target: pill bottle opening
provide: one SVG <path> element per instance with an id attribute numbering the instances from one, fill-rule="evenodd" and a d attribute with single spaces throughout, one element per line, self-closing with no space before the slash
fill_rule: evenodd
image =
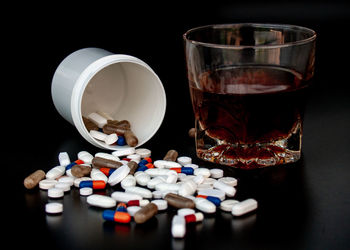
<path id="1" fill-rule="evenodd" d="M 95 112 L 104 112 L 111 116 L 114 120 L 128 120 L 131 125 L 131 129 L 138 139 L 138 146 L 140 146 L 150 139 L 156 132 L 159 128 L 164 117 L 166 104 L 164 88 L 159 78 L 148 66 L 137 61 L 128 60 L 122 61 L 114 56 L 110 56 L 94 63 L 98 64 L 94 73 L 89 75 L 85 81 L 81 89 L 81 96 L 79 106 L 78 118 L 80 125 L 78 129 L 88 141 L 101 148 L 115 150 L 129 147 L 128 145 L 120 146 L 115 144 L 109 145 L 92 137 L 84 125 L 82 117 L 88 117 L 89 114 Z"/>

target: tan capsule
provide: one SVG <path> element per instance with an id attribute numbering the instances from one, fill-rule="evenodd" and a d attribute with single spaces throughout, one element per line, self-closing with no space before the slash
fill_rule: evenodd
<path id="1" fill-rule="evenodd" d="M 189 137 L 194 138 L 195 138 L 196 133 L 196 129 L 195 128 L 191 128 L 188 132 Z"/>
<path id="2" fill-rule="evenodd" d="M 91 167 L 84 165 L 74 165 L 71 169 L 71 174 L 75 177 L 80 178 L 85 176 L 89 176 L 91 172 Z"/>
<path id="3" fill-rule="evenodd" d="M 33 189 L 34 187 L 38 185 L 38 184 L 41 180 L 45 179 L 45 172 L 42 170 L 37 170 L 30 175 L 24 179 L 24 184 L 25 188 L 29 189 Z"/>
<path id="4" fill-rule="evenodd" d="M 167 204 L 176 208 L 195 208 L 195 203 L 190 199 L 176 194 L 170 193 L 169 193 L 163 198 L 169 203 Z"/>
<path id="5" fill-rule="evenodd" d="M 114 120 L 108 120 L 107 122 L 108 124 L 112 124 L 118 127 L 118 128 L 129 129 L 131 128 L 131 126 L 129 122 L 130 121 L 124 120 L 120 121 Z"/>
<path id="6" fill-rule="evenodd" d="M 93 130 L 97 130 L 99 129 L 97 125 L 87 118 L 83 116 L 82 119 L 83 117 L 83 122 L 85 126 L 88 131 Z"/>
<path id="7" fill-rule="evenodd" d="M 127 164 L 130 169 L 130 170 L 129 174 L 131 175 L 135 175 L 134 174 L 138 167 L 138 164 L 134 161 L 129 161 L 128 164 Z"/>
<path id="8" fill-rule="evenodd" d="M 139 224 L 145 222 L 157 214 L 158 210 L 158 206 L 153 203 L 148 203 L 147 205 L 143 207 L 134 214 L 134 221 Z"/>
<path id="9" fill-rule="evenodd" d="M 164 156 L 163 160 L 170 161 L 176 161 L 176 160 L 178 156 L 178 152 L 175 150 L 169 150 L 165 156 Z"/>
<path id="10" fill-rule="evenodd" d="M 108 124 L 104 125 L 102 129 L 105 134 L 111 134 L 116 133 L 118 135 L 124 135 L 127 129 L 123 128 L 121 128 L 113 124 Z"/>
<path id="11" fill-rule="evenodd" d="M 128 131 L 125 131 L 124 135 L 126 142 L 129 146 L 133 147 L 137 146 L 138 142 L 138 139 L 131 130 L 126 130 Z"/>
<path id="12" fill-rule="evenodd" d="M 118 168 L 123 165 L 121 162 L 119 162 L 107 159 L 100 157 L 94 157 L 92 160 L 92 166 L 96 168 L 103 168 L 101 167 L 114 168 L 114 169 Z"/>

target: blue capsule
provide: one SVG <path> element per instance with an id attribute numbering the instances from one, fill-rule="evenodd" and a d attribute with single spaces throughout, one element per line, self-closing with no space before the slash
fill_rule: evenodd
<path id="1" fill-rule="evenodd" d="M 116 145 L 122 146 L 126 145 L 126 141 L 124 137 L 122 136 L 118 136 L 118 139 L 116 143 L 118 144 Z"/>

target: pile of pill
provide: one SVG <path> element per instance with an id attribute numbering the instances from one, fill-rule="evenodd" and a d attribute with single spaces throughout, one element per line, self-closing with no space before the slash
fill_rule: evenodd
<path id="1" fill-rule="evenodd" d="M 186 224 L 203 221 L 205 214 L 214 214 L 218 208 L 226 212 L 231 212 L 233 216 L 239 216 L 249 213 L 257 208 L 257 202 L 254 198 L 238 201 L 232 198 L 236 193 L 237 179 L 230 177 L 224 177 L 223 170 L 216 168 L 210 169 L 200 167 L 192 162 L 192 158 L 185 156 L 178 156 L 177 150 L 169 150 L 163 159 L 153 161 L 151 157 L 151 150 L 144 148 L 126 148 L 109 153 L 97 153 L 93 156 L 87 151 L 79 152 L 76 159 L 72 163 L 67 152 L 61 152 L 58 157 L 59 165 L 46 172 L 38 169 L 24 180 L 24 185 L 27 189 L 31 189 L 38 185 L 40 189 L 46 190 L 49 198 L 60 198 L 74 186 L 78 188 L 81 196 L 88 196 L 86 200 L 89 205 L 103 209 L 102 216 L 104 220 L 120 223 L 130 223 L 133 219 L 134 223 L 144 223 L 156 215 L 158 211 L 165 210 L 169 207 L 177 209 L 177 213 L 172 220 L 171 233 L 174 238 L 183 238 L 186 233 Z M 45 206 L 45 211 L 50 214 L 63 213 L 63 207 L 61 203 L 50 202 Z M 108 186 L 115 187 L 121 187 L 123 191 L 115 191 L 109 195 L 94 194 L 94 190 L 104 189 Z"/>
<path id="2" fill-rule="evenodd" d="M 86 128 L 89 132 L 92 137 L 97 140 L 103 142 L 108 145 L 117 144 L 115 145 L 122 146 L 127 145 L 131 147 L 135 147 L 138 143 L 138 139 L 132 131 L 131 128 L 130 122 L 126 120 L 119 121 L 115 120 L 107 114 L 99 111 L 91 113 L 86 117 L 83 116 L 83 121 Z"/>

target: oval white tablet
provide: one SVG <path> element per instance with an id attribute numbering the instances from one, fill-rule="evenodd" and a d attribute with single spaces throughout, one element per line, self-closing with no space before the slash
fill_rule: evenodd
<path id="1" fill-rule="evenodd" d="M 54 202 L 52 203 L 48 203 L 45 205 L 45 209 L 46 213 L 52 214 L 56 214 L 64 212 L 63 211 L 63 205 L 60 203 Z"/>
<path id="2" fill-rule="evenodd" d="M 216 210 L 216 206 L 211 202 L 203 198 L 196 198 L 194 202 L 195 202 L 196 209 L 197 209 L 205 213 L 214 213 Z"/>
<path id="3" fill-rule="evenodd" d="M 102 195 L 94 194 L 87 197 L 87 202 L 89 205 L 104 208 L 110 208 L 116 206 L 116 200 L 108 196 Z"/>
<path id="4" fill-rule="evenodd" d="M 81 196 L 87 196 L 92 194 L 93 193 L 93 189 L 88 187 L 83 187 L 85 188 L 80 188 L 80 189 L 79 191 Z"/>
<path id="5" fill-rule="evenodd" d="M 236 186 L 237 184 L 237 179 L 232 177 L 223 177 L 217 180 L 223 182 L 224 182 L 224 183 L 229 185 L 232 186 Z"/>
<path id="6" fill-rule="evenodd" d="M 85 163 L 90 164 L 92 164 L 92 159 L 94 158 L 93 155 L 92 156 L 89 152 L 85 151 L 80 151 L 77 155 L 79 160 L 81 160 Z"/>
<path id="7" fill-rule="evenodd" d="M 133 193 L 127 193 L 119 191 L 116 191 L 111 194 L 111 196 L 112 198 L 119 202 L 127 203 L 128 201 L 133 200 L 142 200 L 143 198 L 143 197 L 137 194 Z"/>
<path id="8" fill-rule="evenodd" d="M 152 198 L 152 192 L 149 190 L 145 188 L 138 187 L 134 186 L 136 187 L 127 187 L 125 190 L 126 193 L 137 194 L 147 199 L 148 198 Z"/>
<path id="9" fill-rule="evenodd" d="M 43 179 L 45 180 L 41 180 L 39 183 L 39 188 L 44 190 L 48 190 L 49 188 L 53 188 L 58 182 L 57 180 Z"/>
<path id="10" fill-rule="evenodd" d="M 210 175 L 210 170 L 206 168 L 196 168 L 198 169 L 194 169 L 194 175 L 201 175 L 206 178 L 208 178 Z"/>
<path id="11" fill-rule="evenodd" d="M 257 209 L 258 205 L 257 201 L 254 199 L 249 199 L 245 200 L 233 205 L 231 211 L 234 216 L 240 216 L 250 212 L 256 209 Z"/>
<path id="12" fill-rule="evenodd" d="M 63 174 L 64 176 L 65 171 L 65 167 L 63 166 L 57 166 L 49 170 L 46 174 L 46 178 L 49 179 L 55 179 L 61 177 Z"/>
<path id="13" fill-rule="evenodd" d="M 235 195 L 236 191 L 236 189 L 234 187 L 224 183 L 225 182 L 216 181 L 213 186 L 215 188 L 221 190 L 229 197 L 233 197 Z"/>
<path id="14" fill-rule="evenodd" d="M 189 164 L 193 163 L 192 162 L 192 158 L 186 156 L 182 156 L 177 158 L 177 162 L 183 166 Z"/>
<path id="15" fill-rule="evenodd" d="M 126 165 L 123 165 L 117 169 L 110 175 L 108 179 L 108 183 L 112 186 L 116 185 L 117 184 L 123 180 L 129 173 L 130 172 L 130 168 Z"/>
<path id="16" fill-rule="evenodd" d="M 165 210 L 168 208 L 168 205 L 166 200 L 160 199 L 156 199 L 158 200 L 152 200 L 151 202 L 155 204 L 157 206 L 158 210 L 158 211 Z"/>
<path id="17" fill-rule="evenodd" d="M 230 199 L 226 200 L 225 200 L 220 203 L 220 208 L 222 211 L 231 212 L 232 210 L 233 205 L 237 204 L 238 202 L 239 204 L 239 201 Z"/>
<path id="18" fill-rule="evenodd" d="M 130 155 L 135 153 L 135 148 L 126 148 L 128 149 L 123 149 L 117 150 L 113 152 L 112 151 L 112 155 L 119 157 L 124 156 Z"/>
<path id="19" fill-rule="evenodd" d="M 118 138 L 117 134 L 113 133 L 108 135 L 107 135 L 105 139 L 104 138 L 104 142 L 108 145 L 110 145 L 116 142 L 117 142 Z"/>
<path id="20" fill-rule="evenodd" d="M 210 172 L 211 175 L 209 175 L 213 178 L 217 178 L 216 179 L 223 177 L 224 172 L 222 171 L 224 170 L 220 169 L 214 168 L 215 169 L 211 169 Z"/>
<path id="21" fill-rule="evenodd" d="M 180 216 L 184 216 L 192 214 L 195 214 L 195 210 L 194 209 L 186 208 L 180 208 L 182 209 L 178 209 L 177 214 Z"/>
<path id="22" fill-rule="evenodd" d="M 151 155 L 151 150 L 144 148 L 139 148 L 135 150 L 135 153 L 141 156 L 143 158 L 152 156 Z"/>

